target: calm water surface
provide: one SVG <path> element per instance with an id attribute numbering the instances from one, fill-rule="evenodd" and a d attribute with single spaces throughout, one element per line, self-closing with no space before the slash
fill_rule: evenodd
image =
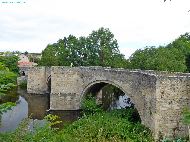
<path id="1" fill-rule="evenodd" d="M 35 95 L 27 94 L 26 90 L 22 90 L 18 89 L 17 91 L 12 92 L 9 94 L 4 98 L 3 97 L 3 102 L 9 101 L 16 102 L 16 106 L 2 114 L 0 118 L 1 119 L 0 124 L 0 132 L 7 132 L 15 130 L 23 119 L 26 118 L 30 118 L 32 123 L 31 125 L 35 122 L 42 124 L 44 123 L 44 119 L 43 121 L 44 116 L 50 113 L 59 116 L 63 122 L 68 123 L 75 121 L 79 117 L 80 113 L 79 111 L 46 111 L 49 110 L 49 94 L 39 95 Z"/>
<path id="2" fill-rule="evenodd" d="M 80 111 L 52 111 L 54 110 L 49 111 L 49 94 L 37 95 L 27 94 L 26 90 L 23 90 L 19 89 L 8 93 L 4 98 L 0 99 L 0 103 L 7 102 L 16 102 L 16 106 L 4 113 L 0 116 L 1 121 L 0 122 L 0 132 L 7 132 L 15 130 L 23 119 L 26 118 L 30 118 L 31 122 L 29 125 L 30 129 L 33 129 L 33 127 L 35 123 L 43 125 L 45 121 L 43 120 L 46 115 L 49 114 L 58 115 L 63 123 L 62 123 L 57 127 L 61 127 L 65 124 L 71 123 L 72 122 L 78 119 L 80 115 Z M 113 104 L 109 105 L 111 109 L 118 109 L 125 108 L 131 106 L 131 102 L 127 102 L 128 98 L 127 95 L 120 95 L 117 100 L 114 101 Z"/>

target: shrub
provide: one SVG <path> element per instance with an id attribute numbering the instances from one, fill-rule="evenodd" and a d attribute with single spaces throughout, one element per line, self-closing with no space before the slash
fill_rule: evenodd
<path id="1" fill-rule="evenodd" d="M 26 89 L 27 87 L 27 81 L 26 80 L 24 81 L 19 84 L 19 85 L 21 89 Z"/>
<path id="2" fill-rule="evenodd" d="M 80 119 L 61 131 L 59 135 L 56 136 L 59 138 L 63 138 L 63 140 L 68 141 L 70 140 L 83 142 L 83 141 L 87 142 L 87 141 L 91 142 L 92 141 L 118 141 L 135 142 L 140 141 L 145 142 L 149 142 L 153 141 L 153 139 L 150 130 L 139 123 L 132 123 L 127 120 L 126 117 L 120 117 L 120 115 L 116 115 L 117 111 L 114 112 L 115 115 L 112 114 L 112 112 L 103 112 L 88 116 L 84 116 Z"/>
<path id="3" fill-rule="evenodd" d="M 84 114 L 87 115 L 91 115 L 96 113 L 101 112 L 103 111 L 100 105 L 99 107 L 96 103 L 96 100 L 94 96 L 93 98 L 91 94 L 89 94 L 85 99 L 84 98 L 82 102 L 81 109 L 82 109 Z"/>
<path id="4" fill-rule="evenodd" d="M 11 83 L 15 83 L 14 84 L 16 83 L 16 79 L 17 75 L 15 73 L 7 71 L 0 71 L 0 85 Z"/>

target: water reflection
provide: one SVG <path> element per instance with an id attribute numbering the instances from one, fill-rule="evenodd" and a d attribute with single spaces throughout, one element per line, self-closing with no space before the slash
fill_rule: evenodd
<path id="1" fill-rule="evenodd" d="M 48 94 L 40 95 L 34 95 L 28 94 L 26 97 L 28 104 L 28 117 L 32 117 L 30 118 L 35 119 L 42 120 L 47 113 L 46 111 L 49 109 L 49 98 L 48 100 L 49 96 L 48 98 L 49 95 Z"/>
<path id="2" fill-rule="evenodd" d="M 3 96 L 5 95 L 1 96 L 0 97 L 0 104 L 8 102 L 15 102 L 19 100 L 19 96 L 17 92 L 17 88 L 12 89 L 14 90 L 9 91 L 7 95 Z"/>
<path id="3" fill-rule="evenodd" d="M 46 111 L 49 110 L 49 94 L 39 95 L 34 95 L 28 94 L 27 95 L 26 90 L 22 90 L 18 89 L 17 93 L 17 97 L 13 97 L 19 99 L 13 99 L 15 100 L 11 102 L 17 102 L 17 105 L 10 110 L 6 111 L 8 112 L 3 113 L 1 117 L 0 132 L 6 132 L 15 130 L 18 126 L 21 121 L 25 118 L 29 118 L 31 119 L 30 128 L 32 129 L 34 122 L 36 122 L 40 124 L 43 124 L 44 123 L 43 119 L 46 115 L 50 113 L 59 116 L 63 122 L 63 124 L 69 123 L 75 121 L 78 117 L 80 115 L 79 111 L 48 111 L 50 112 Z M 3 99 L 2 98 L 2 102 L 5 102 L 5 100 L 12 100 L 9 94 L 8 96 Z M 13 93 L 16 94 L 16 93 L 17 92 Z"/>
<path id="4" fill-rule="evenodd" d="M 22 120 L 23 118 L 27 118 L 28 116 L 28 104 L 24 98 L 20 96 L 18 102 L 17 100 L 17 105 L 10 110 L 8 110 L 5 114 L 4 112 L 1 118 L 0 132 L 10 131 L 16 129 L 19 124 Z"/>
<path id="5" fill-rule="evenodd" d="M 49 94 L 37 95 L 31 94 L 27 94 L 26 90 L 24 90 L 18 89 L 18 91 L 19 95 L 23 97 L 27 101 L 28 107 L 27 105 L 28 113 L 28 117 L 34 119 L 42 120 L 45 116 L 47 113 L 48 108 L 49 110 Z"/>

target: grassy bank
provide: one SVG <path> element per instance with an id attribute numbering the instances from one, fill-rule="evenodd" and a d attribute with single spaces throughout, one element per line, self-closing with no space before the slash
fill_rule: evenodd
<path id="1" fill-rule="evenodd" d="M 102 111 L 101 106 L 97 106 L 94 99 L 88 99 L 84 101 L 82 106 L 84 115 L 79 119 L 73 123 L 68 125 L 65 125 L 63 129 L 60 130 L 49 126 L 51 126 L 61 122 L 57 120 L 57 116 L 49 115 L 44 119 L 48 120 L 46 124 L 43 127 L 35 126 L 35 130 L 31 131 L 27 129 L 27 126 L 30 122 L 29 118 L 22 122 L 19 128 L 15 131 L 11 133 L 0 134 L 0 141 L 5 142 L 46 142 L 103 142 L 114 141 L 122 142 L 120 141 L 129 142 L 152 142 L 153 140 L 152 136 L 151 131 L 140 123 L 139 117 L 134 117 L 137 113 L 135 109 L 131 108 L 118 110 L 106 111 Z"/>
<path id="2" fill-rule="evenodd" d="M 92 115 L 84 116 L 77 121 L 76 121 L 72 124 L 64 127 L 62 130 L 58 130 L 54 128 L 50 128 L 49 126 L 56 123 L 56 121 L 52 121 L 44 126 L 42 127 L 37 127 L 36 125 L 36 130 L 31 132 L 31 131 L 26 130 L 26 123 L 24 127 L 23 123 L 16 131 L 12 133 L 0 134 L 0 141 L 5 142 L 15 142 L 19 141 L 23 142 L 27 141 L 31 141 L 39 142 L 37 141 L 46 142 L 64 142 L 62 141 L 69 142 L 94 142 L 98 141 L 102 142 L 111 141 L 117 141 L 136 142 L 140 141 L 145 142 L 150 142 L 153 140 L 151 134 L 150 130 L 139 123 L 139 122 L 135 123 L 131 122 L 125 114 L 123 113 L 127 112 L 122 110 L 118 110 L 116 111 L 96 113 Z"/>

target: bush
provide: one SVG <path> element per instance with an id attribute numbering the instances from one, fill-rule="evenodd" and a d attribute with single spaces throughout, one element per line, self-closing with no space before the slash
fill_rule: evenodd
<path id="1" fill-rule="evenodd" d="M 27 81 L 26 80 L 22 82 L 19 84 L 19 87 L 22 89 L 26 89 L 27 87 Z"/>
<path id="2" fill-rule="evenodd" d="M 14 84 L 16 83 L 16 79 L 17 75 L 15 73 L 7 71 L 0 71 L 0 85 L 11 83 L 15 83 Z"/>
<path id="3" fill-rule="evenodd" d="M 6 92 L 15 87 L 17 86 L 12 83 L 9 83 L 5 85 L 3 84 L 4 85 L 0 85 L 0 92 Z"/>
<path id="4" fill-rule="evenodd" d="M 90 94 L 88 95 L 87 96 L 82 102 L 81 108 L 85 116 L 86 115 L 92 115 L 96 113 L 101 112 L 103 111 L 102 107 L 97 105 L 96 102 L 96 100 L 94 96 L 93 98 L 91 94 Z"/>
<path id="5" fill-rule="evenodd" d="M 95 141 L 118 141 L 135 142 L 139 141 L 144 142 L 149 142 L 153 141 L 153 139 L 150 130 L 139 123 L 133 123 L 129 122 L 126 118 L 127 116 L 122 118 L 120 115 L 116 115 L 117 111 L 115 111 L 113 116 L 112 112 L 103 112 L 88 116 L 84 116 L 80 119 L 61 131 L 59 135 L 57 135 L 57 139 L 61 138 L 66 141 L 79 141 L 81 142 L 86 141 L 84 142 L 90 141 L 88 142 Z"/>

